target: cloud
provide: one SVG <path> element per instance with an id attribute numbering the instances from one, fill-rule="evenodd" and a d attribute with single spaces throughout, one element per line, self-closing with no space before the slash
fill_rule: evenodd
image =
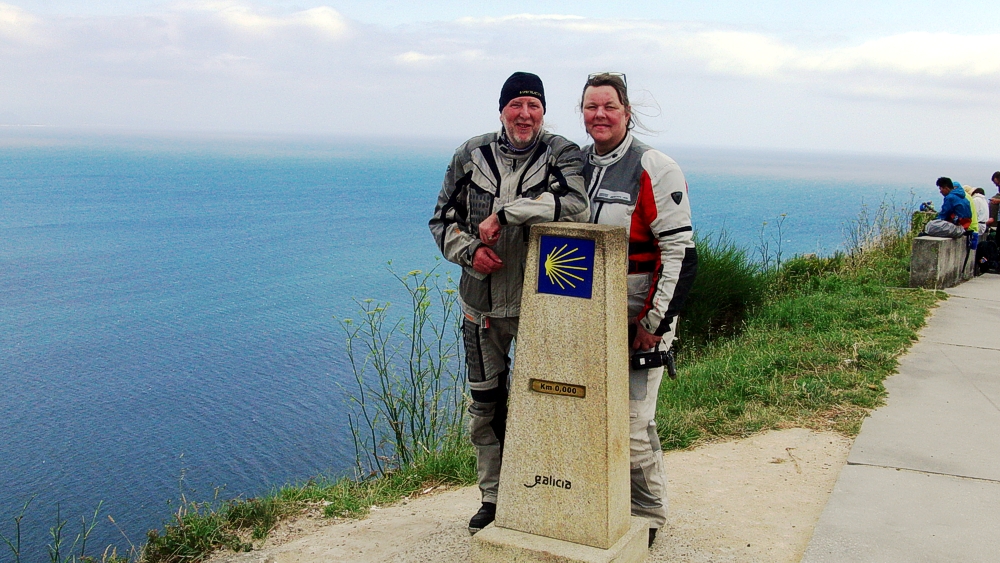
<path id="1" fill-rule="evenodd" d="M 472 25 L 489 26 L 502 25 L 510 23 L 528 23 L 532 24 L 543 23 L 559 23 L 584 21 L 587 19 L 581 16 L 553 14 L 537 14 L 524 13 L 498 17 L 466 17 L 458 18 L 455 22 L 461 25 Z"/>
<path id="2" fill-rule="evenodd" d="M 703 25 L 667 22 L 626 20 L 593 20 L 574 16 L 521 14 L 499 18 L 463 18 L 455 22 L 456 27 L 492 28 L 499 33 L 502 28 L 545 28 L 547 33 L 561 32 L 561 38 L 580 43 L 580 38 L 570 34 L 586 33 L 591 36 L 587 40 L 599 41 L 604 50 L 634 57 L 641 55 L 662 57 L 671 62 L 697 62 L 704 71 L 738 76 L 785 77 L 806 73 L 833 75 L 863 71 L 876 71 L 906 76 L 945 77 L 1000 77 L 1000 34 L 984 35 L 963 35 L 948 33 L 911 32 L 873 39 L 858 44 L 819 48 L 801 47 L 771 35 L 740 30 L 707 28 Z M 655 53 L 645 50 L 651 45 L 656 47 Z M 517 38 L 527 39 L 527 32 Z"/>
<path id="3" fill-rule="evenodd" d="M 966 36 L 944 33 L 905 33 L 868 41 L 859 45 L 819 49 L 800 48 L 762 34 L 726 31 L 709 31 L 663 41 L 666 46 L 682 46 L 689 56 L 704 60 L 708 70 L 755 76 L 779 76 L 792 73 L 809 73 L 835 75 L 860 71 L 877 71 L 899 75 L 934 77 L 995 77 L 1000 75 L 1000 35 Z"/>
<path id="4" fill-rule="evenodd" d="M 947 33 L 912 32 L 876 39 L 855 47 L 842 49 L 832 54 L 829 65 L 833 68 L 854 69 L 865 67 L 884 69 L 892 72 L 940 77 L 953 76 L 974 77 L 997 76 L 1000 72 L 1000 34 L 975 36 L 964 36 Z"/>
<path id="5" fill-rule="evenodd" d="M 19 7 L 3 3 L 0 3 L 0 40 L 4 39 L 18 41 L 25 41 L 33 38 L 39 19 Z"/>
<path id="6" fill-rule="evenodd" d="M 856 43 L 825 46 L 798 45 L 776 36 L 746 30 L 713 28 L 702 24 L 653 21 L 587 19 L 574 16 L 522 14 L 500 18 L 464 18 L 443 26 L 446 33 L 469 40 L 471 31 L 478 35 L 479 48 L 486 51 L 502 42 L 517 46 L 531 45 L 538 53 L 537 59 L 556 57 L 575 67 L 608 68 L 608 60 L 621 67 L 657 68 L 669 72 L 797 84 L 835 96 L 848 95 L 892 100 L 991 101 L 992 91 L 1000 81 L 1000 34 L 980 35 L 916 32 L 897 34 Z M 447 57 L 448 44 L 442 44 L 442 50 L 425 49 L 420 51 L 426 59 Z"/>
<path id="7" fill-rule="evenodd" d="M 796 49 L 769 37 L 753 33 L 722 31 L 712 31 L 699 33 L 681 34 L 663 42 L 668 47 L 679 47 L 679 51 L 690 58 L 703 60 L 706 69 L 712 72 L 756 76 L 773 76 L 795 60 L 797 56 Z"/>
<path id="8" fill-rule="evenodd" d="M 206 69 L 204 61 L 230 56 L 253 62 L 261 72 L 284 73 L 290 69 L 333 62 L 340 68 L 476 71 L 538 62 L 589 71 L 595 68 L 628 67 L 706 76 L 798 83 L 832 93 L 898 98 L 900 89 L 930 99 L 976 98 L 1000 79 L 1000 35 L 971 36 L 915 32 L 872 39 L 861 43 L 821 47 L 802 46 L 775 36 L 744 30 L 715 28 L 701 24 L 615 19 L 596 19 L 564 14 L 519 14 L 490 18 L 461 18 L 454 21 L 389 28 L 353 23 L 328 5 L 280 14 L 240 2 L 205 2 L 194 4 L 177 4 L 164 11 L 129 17 L 101 17 L 43 20 L 13 6 L 0 3 L 0 36 L 25 41 L 32 37 L 47 37 L 56 56 L 62 47 L 67 58 L 93 58 L 110 72 L 114 61 L 143 60 L 145 66 L 157 58 L 172 71 Z M 892 89 L 871 82 L 886 79 L 894 83 Z M 957 80 L 947 88 L 939 82 Z"/>
<path id="9" fill-rule="evenodd" d="M 326 5 L 284 15 L 271 15 L 263 13 L 246 4 L 223 2 L 205 2 L 192 8 L 216 15 L 219 19 L 232 28 L 251 33 L 270 33 L 281 31 L 311 30 L 318 32 L 331 39 L 343 39 L 349 35 L 350 27 L 346 19 L 336 10 Z M 180 7 L 180 11 L 187 11 Z"/>
<path id="10" fill-rule="evenodd" d="M 425 66 L 430 63 L 440 61 L 444 59 L 444 55 L 428 55 L 415 51 L 409 51 L 396 56 L 395 60 L 402 65 L 421 66 Z"/>
<path id="11" fill-rule="evenodd" d="M 37 21 L 36 18 L 24 10 L 16 6 L 4 3 L 0 3 L 0 29 L 8 30 L 30 25 Z"/>
<path id="12" fill-rule="evenodd" d="M 899 111 L 899 102 L 921 107 L 919 114 L 938 123 L 952 119 L 959 106 L 973 108 L 988 121 L 996 112 L 995 90 L 1000 83 L 1000 36 L 913 32 L 853 41 L 803 35 L 782 36 L 729 26 L 650 20 L 600 19 L 558 14 L 518 14 L 494 18 L 469 18 L 389 27 L 355 22 L 328 5 L 281 11 L 244 2 L 181 3 L 133 15 L 61 17 L 37 15 L 0 3 L 0 107 L 26 122 L 37 123 L 288 131 L 468 135 L 496 126 L 495 101 L 500 83 L 513 70 L 530 70 L 543 76 L 551 100 L 547 123 L 579 129 L 579 118 L 573 111 L 585 75 L 600 70 L 624 70 L 637 90 L 648 90 L 664 109 L 662 131 L 691 131 L 690 140 L 709 143 L 714 138 L 752 143 L 751 130 L 769 138 L 796 139 L 804 117 L 827 115 L 825 127 L 842 131 L 841 138 L 858 138 L 857 130 L 869 124 L 855 117 L 860 109 L 887 116 Z M 811 140 L 835 135 L 811 133 Z"/>
<path id="13" fill-rule="evenodd" d="M 466 64 L 486 61 L 489 59 L 483 51 L 474 49 L 468 49 L 444 54 L 430 55 L 416 51 L 409 51 L 395 56 L 393 60 L 401 66 L 423 69 L 434 67 L 442 68 L 445 65 L 459 63 Z"/>

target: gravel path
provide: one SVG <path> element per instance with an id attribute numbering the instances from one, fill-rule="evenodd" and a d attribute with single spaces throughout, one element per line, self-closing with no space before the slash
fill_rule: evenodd
<path id="1" fill-rule="evenodd" d="M 666 453 L 665 458 L 669 481 L 670 516 L 667 529 L 662 530 L 651 551 L 649 561 L 693 562 L 799 562 L 849 451 L 852 440 L 837 434 L 795 428 L 761 434 L 742 440 L 706 445 L 692 450 Z M 474 486 L 426 494 L 391 507 L 375 509 L 367 519 L 334 523 L 314 516 L 287 523 L 260 550 L 244 554 L 217 554 L 209 563 L 254 563 L 405 562 L 466 563 L 469 559 L 469 537 L 466 527 L 468 518 L 478 509 L 478 491 Z"/>

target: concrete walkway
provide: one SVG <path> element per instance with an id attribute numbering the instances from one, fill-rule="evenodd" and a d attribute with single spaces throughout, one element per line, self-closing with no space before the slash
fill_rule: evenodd
<path id="1" fill-rule="evenodd" d="M 848 562 L 1000 562 L 1000 276 L 987 274 L 947 291 L 951 297 L 940 303 L 912 349 L 900 360 L 899 373 L 887 379 L 888 403 L 875 411 L 863 424 L 803 559 L 805 563 Z"/>

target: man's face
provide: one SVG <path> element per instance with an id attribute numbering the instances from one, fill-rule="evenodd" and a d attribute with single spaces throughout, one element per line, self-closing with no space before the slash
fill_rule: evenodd
<path id="1" fill-rule="evenodd" d="M 996 187 L 997 185 L 998 190 L 1000 190 L 1000 179 L 993 179 L 992 182 L 993 182 Z"/>
<path id="2" fill-rule="evenodd" d="M 500 117 L 508 138 L 516 148 L 526 148 L 533 143 L 541 130 L 543 123 L 544 109 L 541 103 L 537 98 L 529 96 L 523 96 L 513 99 L 503 108 Z"/>
<path id="3" fill-rule="evenodd" d="M 945 186 L 939 186 L 939 191 L 942 196 L 946 196 L 950 193 L 951 189 Z"/>

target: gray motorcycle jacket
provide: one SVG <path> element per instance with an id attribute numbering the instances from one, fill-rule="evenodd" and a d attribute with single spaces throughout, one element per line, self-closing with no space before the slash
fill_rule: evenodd
<path id="1" fill-rule="evenodd" d="M 429 227 L 444 258 L 463 267 L 458 294 L 466 316 L 480 324 L 484 317 L 519 317 L 529 226 L 537 223 L 555 221 L 588 221 L 590 212 L 582 177 L 583 155 L 577 145 L 560 136 L 545 132 L 541 133 L 533 149 L 523 154 L 514 154 L 499 144 L 500 134 L 495 132 L 472 138 L 457 149 L 448 168 Z M 503 262 L 501 269 L 487 276 L 472 267 L 474 253 L 483 244 L 479 238 L 478 225 L 495 212 L 502 226 L 499 240 L 492 248 Z"/>

